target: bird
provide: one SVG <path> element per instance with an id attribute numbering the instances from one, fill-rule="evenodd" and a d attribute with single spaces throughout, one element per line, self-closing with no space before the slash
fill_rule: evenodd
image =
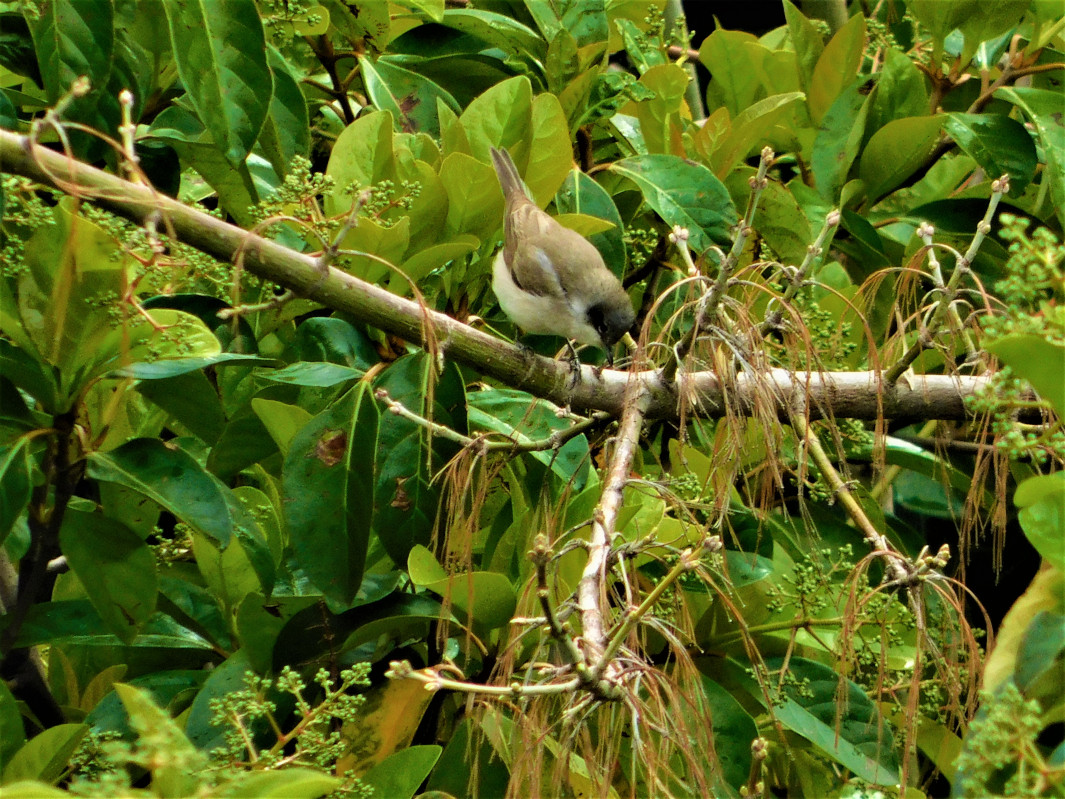
<path id="1" fill-rule="evenodd" d="M 532 201 L 508 151 L 492 147 L 491 156 L 505 198 L 504 245 L 493 262 L 493 290 L 506 316 L 527 333 L 556 335 L 604 350 L 610 364 L 614 345 L 628 334 L 635 320 L 632 304 L 620 281 L 606 265 L 598 250 L 580 234 L 561 225 Z"/>

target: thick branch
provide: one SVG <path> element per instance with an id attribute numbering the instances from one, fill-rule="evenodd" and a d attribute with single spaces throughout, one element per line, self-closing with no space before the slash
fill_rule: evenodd
<path id="1" fill-rule="evenodd" d="M 448 317 L 331 267 L 324 276 L 315 258 L 294 251 L 152 191 L 39 146 L 30 147 L 28 138 L 0 130 L 0 169 L 75 194 L 142 224 L 152 213 L 163 213 L 180 240 L 221 260 L 232 261 L 243 251 L 244 266 L 256 275 L 334 309 L 341 310 L 387 332 L 420 344 L 435 338 L 444 355 L 504 383 L 578 410 L 601 410 L 621 416 L 628 373 L 605 369 L 599 377 L 592 367 L 584 366 L 574 388 L 570 365 L 534 355 Z M 888 386 L 872 372 L 790 373 L 782 369 L 759 375 L 743 374 L 727 387 L 711 372 L 693 373 L 669 384 L 652 370 L 637 375 L 647 401 L 646 416 L 652 419 L 678 416 L 682 391 L 688 393 L 691 414 L 722 416 L 727 403 L 736 413 L 753 411 L 756 396 L 765 397 L 767 385 L 784 420 L 797 392 L 806 394 L 813 419 L 825 414 L 862 419 L 891 418 L 907 420 L 968 418 L 963 399 L 987 384 L 984 377 L 915 376 L 905 385 Z M 425 335 L 430 325 L 435 335 Z"/>

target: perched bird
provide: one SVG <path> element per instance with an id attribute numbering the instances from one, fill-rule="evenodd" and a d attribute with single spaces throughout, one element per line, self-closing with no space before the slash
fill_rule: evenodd
<path id="1" fill-rule="evenodd" d="M 509 152 L 492 148 L 491 155 L 505 197 L 504 246 L 493 263 L 493 288 L 503 310 L 512 321 L 526 332 L 557 335 L 605 350 L 610 358 L 614 345 L 630 331 L 635 317 L 631 302 L 617 277 L 607 268 L 598 250 L 578 233 L 564 227 L 543 211 L 529 198 Z"/>

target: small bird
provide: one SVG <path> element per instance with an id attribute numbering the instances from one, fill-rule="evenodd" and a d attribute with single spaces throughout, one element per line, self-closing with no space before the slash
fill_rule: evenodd
<path id="1" fill-rule="evenodd" d="M 516 325 L 530 333 L 557 335 L 605 350 L 610 360 L 613 346 L 629 332 L 635 318 L 630 299 L 618 279 L 606 266 L 598 250 L 578 233 L 564 227 L 543 211 L 529 198 L 512 158 L 507 151 L 492 148 L 491 155 L 505 197 L 504 246 L 493 263 L 493 289 L 504 312 Z"/>

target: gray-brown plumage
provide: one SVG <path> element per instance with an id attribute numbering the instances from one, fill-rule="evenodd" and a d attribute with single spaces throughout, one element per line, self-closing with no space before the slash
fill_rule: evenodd
<path id="1" fill-rule="evenodd" d="M 504 246 L 493 265 L 493 288 L 505 313 L 526 332 L 558 335 L 609 351 L 631 328 L 635 316 L 629 298 L 617 278 L 606 266 L 597 249 L 579 234 L 564 227 L 536 206 L 528 196 L 512 159 L 506 151 L 492 148 L 491 155 L 505 197 Z"/>

